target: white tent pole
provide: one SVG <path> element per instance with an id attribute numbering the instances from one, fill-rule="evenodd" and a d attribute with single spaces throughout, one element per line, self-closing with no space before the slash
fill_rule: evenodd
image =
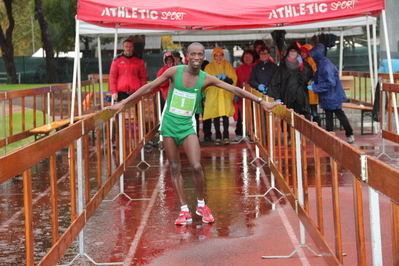
<path id="1" fill-rule="evenodd" d="M 369 64 L 370 78 L 372 93 L 371 97 L 373 102 L 374 102 L 374 89 L 375 91 L 374 77 L 372 55 L 370 36 L 369 18 L 370 17 L 366 16 L 367 24 L 366 23 L 367 35 L 367 42 L 368 50 Z"/>
<path id="2" fill-rule="evenodd" d="M 377 83 L 378 79 L 378 70 L 377 53 L 377 45 L 376 40 L 377 36 L 376 31 L 376 24 L 375 20 L 376 20 L 374 17 L 373 30 L 373 36 L 374 60 L 374 68 L 375 80 Z"/>
<path id="3" fill-rule="evenodd" d="M 340 42 L 340 47 L 339 64 L 339 74 L 340 78 L 342 76 L 343 62 L 343 56 L 344 42 L 343 33 L 343 29 L 341 26 Z"/>
<path id="4" fill-rule="evenodd" d="M 379 201 L 379 196 L 377 192 L 369 186 L 369 197 L 370 207 L 369 205 L 370 215 L 371 233 L 373 241 L 372 242 L 372 253 L 373 265 L 382 265 L 382 255 L 381 257 L 382 251 L 381 241 L 380 220 L 380 212 L 378 203 Z M 372 61 L 370 33 L 369 21 L 369 17 L 367 15 L 367 27 L 366 25 L 367 33 L 367 41 L 369 61 L 370 80 L 371 84 L 372 94 L 371 96 L 374 103 L 374 93 L 375 89 L 374 76 L 374 71 Z"/>
<path id="5" fill-rule="evenodd" d="M 374 19 L 373 28 L 373 49 L 374 71 L 374 75 L 375 87 L 376 87 L 379 81 L 378 72 L 377 52 L 377 45 L 376 41 L 377 37 L 376 32 L 376 18 L 372 18 Z M 375 132 L 378 132 L 380 123 L 376 123 L 374 124 L 375 130 Z M 375 94 L 374 92 L 373 96 Z M 375 99 L 374 97 L 373 99 Z"/>
<path id="6" fill-rule="evenodd" d="M 115 29 L 114 44 L 114 57 L 115 57 L 117 53 L 118 39 L 118 30 L 119 24 L 116 24 Z"/>
<path id="7" fill-rule="evenodd" d="M 393 75 L 392 64 L 391 58 L 389 41 L 388 37 L 387 26 L 385 10 L 382 10 L 382 14 L 381 15 L 382 17 L 384 34 L 386 50 L 388 65 L 389 75 L 390 79 L 390 83 L 394 83 Z"/>
<path id="8" fill-rule="evenodd" d="M 77 141 L 77 147 L 76 151 L 77 155 L 77 176 L 78 182 L 77 186 L 78 190 L 77 197 L 77 210 L 79 214 L 83 212 L 85 201 L 84 195 L 83 168 L 83 142 L 81 137 Z M 80 61 L 79 63 L 80 58 L 79 56 L 80 52 L 79 29 L 79 21 L 75 15 L 76 26 L 75 47 L 74 70 L 73 74 L 72 91 L 72 98 L 70 120 L 70 124 L 73 124 L 74 120 L 74 111 L 76 96 L 75 98 L 76 92 L 76 88 L 77 74 L 80 69 Z M 79 246 L 79 254 L 82 255 L 84 254 L 84 229 L 79 234 L 79 240 L 78 238 Z M 79 114 L 81 114 L 81 106 L 79 106 L 79 110 L 80 110 Z M 79 78 L 79 86 L 80 84 L 80 76 Z"/>
<path id="9" fill-rule="evenodd" d="M 119 24 L 116 24 L 115 26 L 114 43 L 114 54 L 113 52 L 114 57 L 116 56 L 117 52 L 117 48 L 118 42 L 117 44 L 118 36 L 118 28 Z M 115 104 L 114 103 L 114 100 L 112 96 L 111 97 L 111 105 Z M 112 138 L 113 135 L 113 128 L 112 126 L 110 132 Z M 111 125 L 114 121 L 114 118 L 111 118 Z M 110 82 L 109 85 L 110 87 Z"/>
<path id="10" fill-rule="evenodd" d="M 78 50 L 77 55 L 76 53 L 75 58 L 77 58 L 77 76 L 78 88 L 77 86 L 78 94 L 78 103 L 77 101 L 78 107 L 78 113 L 80 117 L 82 114 L 82 96 L 81 79 L 81 70 L 80 53 L 80 44 L 77 46 Z M 79 42 L 79 37 L 78 40 Z"/>
<path id="11" fill-rule="evenodd" d="M 105 108 L 104 107 L 104 102 L 103 87 L 102 62 L 101 48 L 101 44 L 100 35 L 97 36 L 98 46 L 98 53 L 99 71 L 99 75 L 100 83 L 99 81 L 100 89 L 100 99 L 101 109 Z"/>
<path id="12" fill-rule="evenodd" d="M 74 110 L 75 106 L 76 90 L 76 83 L 77 63 L 78 59 L 77 57 L 79 53 L 80 48 L 79 45 L 80 45 L 79 40 L 79 20 L 78 20 L 75 15 L 76 28 L 75 43 L 75 54 L 73 72 L 72 91 L 72 95 L 70 115 L 70 124 L 73 124 Z"/>
<path id="13" fill-rule="evenodd" d="M 394 83 L 392 65 L 392 63 L 390 51 L 390 47 L 388 37 L 387 26 L 386 19 L 386 15 L 385 10 L 382 10 L 382 15 L 384 34 L 385 40 L 388 65 L 390 81 L 390 83 Z M 396 99 L 394 92 L 392 92 L 392 96 L 394 111 L 395 116 L 396 128 L 397 132 L 399 132 L 399 130 L 398 125 L 399 127 L 398 115 Z"/>

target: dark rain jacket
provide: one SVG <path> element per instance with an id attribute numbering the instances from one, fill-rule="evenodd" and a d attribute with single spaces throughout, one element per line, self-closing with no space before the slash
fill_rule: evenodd
<path id="1" fill-rule="evenodd" d="M 319 43 L 309 51 L 310 55 L 316 63 L 317 67 L 317 70 L 313 79 L 314 83 L 312 86 L 314 92 L 319 94 L 319 102 L 321 107 L 325 110 L 335 110 L 342 109 L 342 103 L 346 101 L 347 99 L 339 77 L 339 73 L 337 69 L 333 63 L 329 59 L 324 56 L 324 50 L 325 48 L 323 44 Z"/>
<path id="2" fill-rule="evenodd" d="M 277 65 L 269 60 L 265 61 L 267 62 L 261 61 L 260 61 L 255 65 L 253 67 L 250 74 L 249 84 L 254 88 L 257 89 L 260 84 L 264 84 L 266 88 L 268 88 L 271 80 L 274 75 L 277 71 Z"/>
<path id="3" fill-rule="evenodd" d="M 309 80 L 312 79 L 313 71 L 311 67 L 308 63 L 304 62 L 302 72 L 299 68 L 293 69 L 289 69 L 286 63 L 285 57 L 280 63 L 276 72 L 272 79 L 269 87 L 269 91 L 268 95 L 276 100 L 281 99 L 283 103 L 287 106 L 287 108 L 293 109 L 296 113 L 304 115 L 308 120 L 310 117 L 310 107 L 308 97 L 308 92 L 307 85 Z"/>

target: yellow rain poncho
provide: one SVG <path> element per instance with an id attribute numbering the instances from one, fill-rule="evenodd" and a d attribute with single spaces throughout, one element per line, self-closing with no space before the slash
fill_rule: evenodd
<path id="1" fill-rule="evenodd" d="M 206 100 L 204 110 L 204 120 L 218 117 L 225 116 L 229 117 L 234 115 L 235 109 L 233 103 L 234 94 L 227 91 L 214 86 L 210 86 L 205 89 Z M 235 71 L 233 67 L 228 61 L 224 59 L 224 53 L 223 49 L 219 47 L 215 47 L 212 54 L 212 62 L 206 66 L 204 71 L 209 74 L 213 76 L 217 76 L 219 74 L 225 74 L 229 78 L 233 80 L 233 86 L 236 86 L 237 81 L 237 77 Z M 217 52 L 221 52 L 223 55 L 223 59 L 220 64 L 217 63 L 214 56 Z"/>

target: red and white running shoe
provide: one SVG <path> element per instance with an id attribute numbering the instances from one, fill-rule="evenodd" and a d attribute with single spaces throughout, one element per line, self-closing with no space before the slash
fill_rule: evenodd
<path id="1" fill-rule="evenodd" d="M 212 223 L 214 222 L 214 218 L 212 214 L 211 213 L 210 209 L 206 205 L 203 207 L 196 207 L 196 213 L 197 215 L 202 216 L 202 221 L 205 223 Z"/>
<path id="2" fill-rule="evenodd" d="M 191 223 L 192 221 L 192 217 L 191 212 L 183 211 L 182 210 L 179 214 L 179 215 L 178 219 L 175 220 L 175 224 L 178 225 L 186 225 L 187 223 Z"/>

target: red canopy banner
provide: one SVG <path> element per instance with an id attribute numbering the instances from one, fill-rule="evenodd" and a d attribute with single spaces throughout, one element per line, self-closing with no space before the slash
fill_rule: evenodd
<path id="1" fill-rule="evenodd" d="M 186 1 L 178 0 L 148 0 L 142 1 L 120 0 L 113 1 L 105 0 L 78 0 L 77 19 L 105 27 L 114 27 L 142 29 L 174 30 L 178 31 L 205 30 L 226 30 L 251 29 L 302 24 L 339 19 L 363 16 L 378 16 L 384 8 L 384 0 L 348 0 L 344 1 L 330 0 L 268 0 L 218 0 Z"/>

